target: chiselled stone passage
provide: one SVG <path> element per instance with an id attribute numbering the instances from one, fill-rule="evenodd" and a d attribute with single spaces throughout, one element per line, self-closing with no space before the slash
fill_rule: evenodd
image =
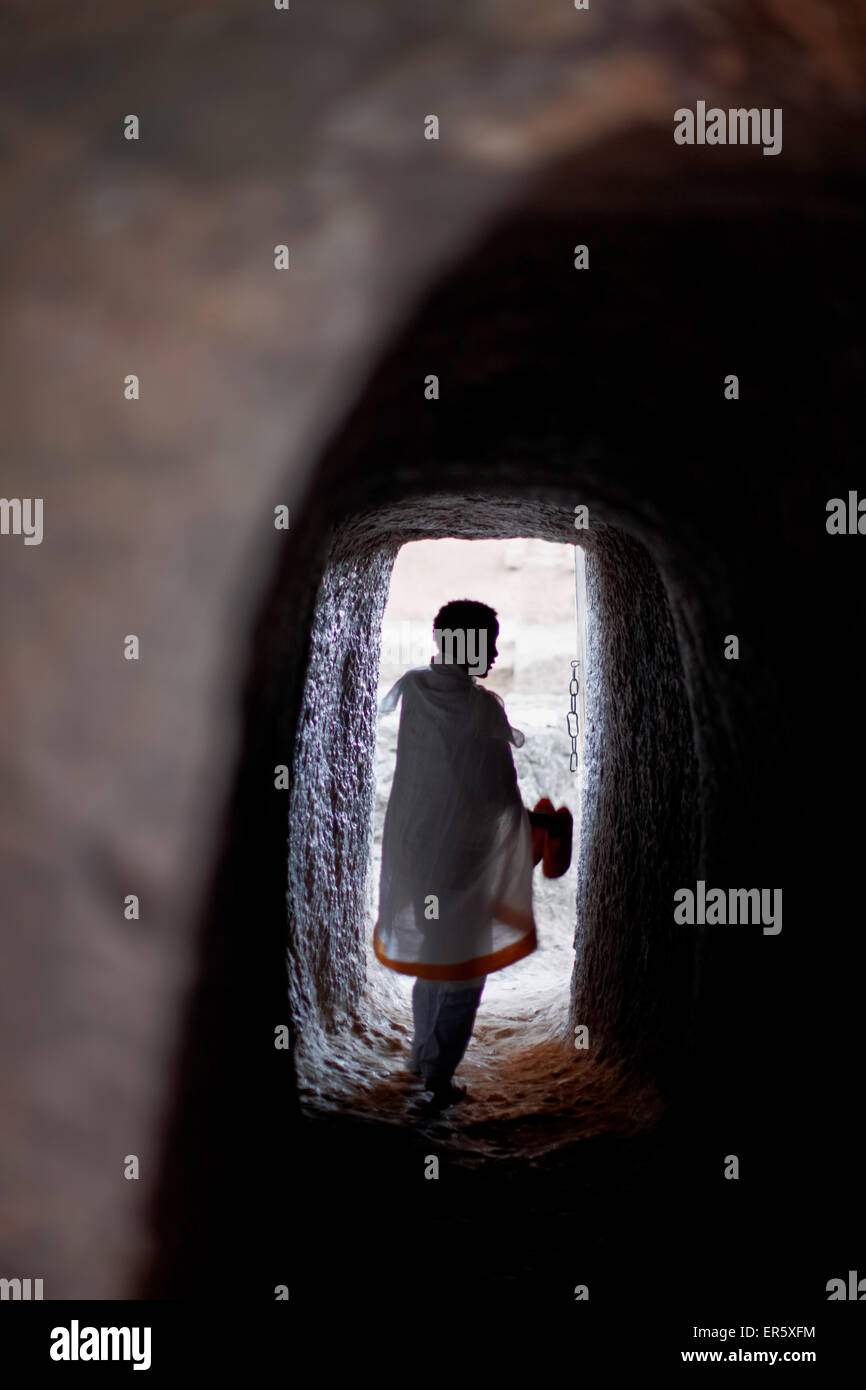
<path id="1" fill-rule="evenodd" d="M 575 912 L 575 972 L 569 1021 L 528 1044 L 508 1075 L 491 1075 L 482 1131 L 455 1112 L 438 1136 L 466 1174 L 495 1151 L 511 1193 L 542 1163 L 550 1195 L 593 1171 L 604 1150 L 576 1145 L 619 1141 L 631 1184 L 685 1104 L 723 1156 L 732 1151 L 725 1116 L 735 1111 L 764 1126 L 764 1085 L 786 1086 L 786 1031 L 768 1023 L 765 998 L 795 1026 L 794 999 L 779 989 L 779 971 L 793 962 L 808 891 L 786 898 L 785 929 L 776 935 L 674 921 L 674 894 L 685 885 L 786 887 L 804 862 L 791 738 L 800 718 L 797 687 L 778 682 L 817 600 L 820 546 L 846 547 L 825 531 L 825 500 L 843 491 L 826 469 L 811 497 L 813 525 L 779 526 L 779 498 L 823 456 L 814 418 L 791 419 L 790 400 L 848 381 L 851 361 L 807 354 L 814 335 L 831 338 L 834 297 L 826 297 L 826 267 L 802 279 L 804 329 L 790 330 L 778 236 L 744 183 L 738 219 L 708 220 L 699 181 L 680 189 L 679 220 L 644 214 L 639 241 L 623 210 L 612 220 L 585 204 L 591 183 L 566 167 L 548 190 L 554 210 L 504 223 L 443 281 L 388 350 L 320 461 L 305 509 L 294 525 L 259 620 L 248 688 L 248 731 L 210 929 L 222 946 L 209 999 L 232 1015 L 291 1021 L 293 1048 L 273 1057 L 272 1092 L 295 1103 L 302 1082 L 299 1162 L 324 1211 L 340 1188 L 339 1154 L 354 1142 L 371 1192 L 383 1172 L 407 1174 L 421 1133 L 401 1121 L 374 1075 L 390 1040 L 361 1010 L 365 963 L 363 887 L 371 797 L 378 636 L 390 570 L 401 543 L 421 537 L 534 536 L 581 545 L 586 557 L 587 608 L 585 778 Z M 574 246 L 573 225 L 617 267 L 617 319 L 595 267 L 564 281 L 551 267 L 551 245 Z M 348 1113 L 328 1113 L 329 1062 L 367 1079 L 350 1138 Z M 786 254 L 808 267 L 816 230 L 808 197 L 785 231 Z M 234 1029 L 225 1045 L 227 1074 L 247 1077 L 261 1065 L 253 1041 Z M 262 923 L 258 979 L 234 932 L 235 919 Z M 422 381 L 451 343 L 439 398 L 426 400 Z M 708 261 L 720 268 L 699 299 L 681 289 Z M 194 1150 L 207 1131 L 190 1108 L 179 1125 Z M 681 346 L 698 340 L 713 322 L 712 364 Z M 198 1066 L 198 1103 L 206 1108 L 214 1057 Z M 761 304 L 760 326 L 742 346 L 741 318 Z M 840 230 L 841 260 L 854 264 L 856 236 Z M 290 768 L 290 791 L 274 790 L 274 765 Z M 733 358 L 740 369 L 736 399 L 723 385 Z M 392 1210 L 415 1201 L 410 1178 Z M 288 891 L 279 877 L 288 846 Z M 495 1204 L 488 1168 L 484 1200 Z M 333 1221 L 351 1219 L 338 1203 Z M 664 1170 L 682 1188 L 682 1171 Z"/>
<path id="2" fill-rule="evenodd" d="M 41 1280 L 45 1299 L 233 1295 L 341 1333 L 354 1307 L 390 1332 L 388 1294 L 408 1286 L 418 1333 L 422 1293 L 496 1292 L 494 1330 L 530 1327 L 532 1296 L 572 1314 L 698 1291 L 705 1310 L 726 1308 L 734 1285 L 756 1320 L 770 1290 L 789 1316 L 840 1280 L 852 1299 L 863 1276 L 857 1197 L 863 1164 L 857 1067 L 862 1053 L 862 790 L 866 698 L 862 436 L 866 43 L 861 0 L 435 0 L 285 0 L 141 0 L 129 5 L 6 0 L 2 16 L 2 488 L 0 528 L 3 969 L 0 973 L 0 1277 L 8 1293 Z M 417 536 L 567 536 L 585 552 L 593 621 L 587 663 L 587 764 L 575 919 L 578 947 L 568 1025 L 555 1020 L 546 1079 L 539 1052 L 491 1083 L 482 1172 L 470 1121 L 433 1133 L 378 1117 L 323 1113 L 328 1067 L 301 1067 L 320 1036 L 365 1070 L 372 1034 L 359 1014 L 365 958 L 361 885 L 370 797 L 376 645 L 387 577 L 397 546 Z M 784 893 L 784 928 L 674 920 L 675 893 L 697 887 Z M 410 1235 L 434 1230 L 425 1288 L 411 1278 Z M 701 112 L 705 143 L 678 143 L 676 112 Z"/>
<path id="3" fill-rule="evenodd" d="M 495 1143 L 495 1121 L 511 1126 L 524 1112 L 548 1115 L 521 1143 L 546 1149 L 563 1129 L 573 1138 L 581 1099 L 589 1129 L 631 1127 L 635 1122 L 616 1063 L 629 1063 L 645 1122 L 659 1113 L 652 1072 L 672 1040 L 684 1041 L 695 940 L 677 940 L 671 919 L 668 875 L 693 863 L 697 815 L 695 758 L 685 688 L 663 585 L 645 549 L 611 526 L 578 533 L 587 552 L 589 653 L 581 848 L 575 916 L 576 973 L 570 1010 L 530 1017 L 502 1060 L 485 1067 L 475 1081 L 473 1118 Z M 362 995 L 365 957 L 364 918 L 378 660 L 376 621 L 381 621 L 391 557 L 404 539 L 458 534 L 485 537 L 525 534 L 574 543 L 573 509 L 566 504 L 439 496 L 369 512 L 341 531 L 325 569 L 317 603 L 293 774 L 289 858 L 290 976 L 294 1015 L 303 1036 L 302 1072 L 311 1104 L 371 1106 L 397 1123 L 405 1122 L 405 1097 L 384 1083 L 364 1092 L 364 1075 L 386 1079 L 401 1039 Z M 588 1028 L 590 1048 L 575 1047 L 575 1028 Z"/>

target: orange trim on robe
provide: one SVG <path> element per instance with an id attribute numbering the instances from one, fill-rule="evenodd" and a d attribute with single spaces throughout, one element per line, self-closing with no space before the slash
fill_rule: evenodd
<path id="1" fill-rule="evenodd" d="M 374 930 L 373 944 L 376 957 L 382 964 L 398 973 L 413 975 L 425 979 L 449 981 L 472 978 L 497 971 L 520 960 L 532 953 L 538 945 L 535 919 L 525 917 L 503 906 L 495 914 L 498 919 L 515 928 L 526 926 L 526 934 L 511 945 L 496 952 L 452 965 L 393 960 L 385 954 L 378 937 L 378 920 Z"/>

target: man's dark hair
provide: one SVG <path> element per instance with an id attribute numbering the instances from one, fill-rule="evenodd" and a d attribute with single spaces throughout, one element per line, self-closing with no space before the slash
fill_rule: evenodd
<path id="1" fill-rule="evenodd" d="M 437 613 L 433 626 L 434 632 L 446 630 L 454 631 L 483 630 L 498 635 L 499 625 L 496 611 L 490 606 L 475 600 L 463 599 L 448 602 Z"/>

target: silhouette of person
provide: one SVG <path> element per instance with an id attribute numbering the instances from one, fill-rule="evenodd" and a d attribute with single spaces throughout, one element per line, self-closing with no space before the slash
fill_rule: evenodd
<path id="1" fill-rule="evenodd" d="M 378 918 L 374 934 L 375 955 L 385 967 L 417 977 L 413 992 L 414 1035 L 409 1067 L 422 1077 L 437 1109 L 456 1102 L 466 1094 L 451 1081 L 468 1045 L 486 977 L 530 954 L 538 946 L 532 903 L 533 849 L 529 815 L 521 801 L 511 749 L 524 743 L 523 735 L 509 724 L 501 698 L 480 685 L 496 660 L 499 626 L 496 611 L 481 602 L 465 599 L 447 603 L 436 616 L 434 630 L 437 651 L 428 666 L 408 671 L 385 696 L 380 711 L 388 714 L 402 701 L 395 774 L 384 823 Z"/>

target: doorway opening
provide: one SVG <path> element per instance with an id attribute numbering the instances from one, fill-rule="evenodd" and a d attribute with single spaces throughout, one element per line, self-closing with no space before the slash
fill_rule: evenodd
<path id="1" fill-rule="evenodd" d="M 501 1153 L 532 1155 L 602 1132 L 651 1129 L 664 1109 L 644 1040 L 658 1036 L 657 1014 L 669 1006 L 671 951 L 665 879 L 658 881 L 656 855 L 635 866 L 626 859 L 637 834 L 648 840 L 671 833 L 670 814 L 656 806 L 656 826 L 647 825 L 640 786 L 678 778 L 678 756 L 689 762 L 692 742 L 680 677 L 669 663 L 675 642 L 663 584 L 646 551 L 618 529 L 600 525 L 576 543 L 571 509 L 534 503 L 535 534 L 520 533 L 518 502 L 486 503 L 485 526 L 475 518 L 461 537 L 454 518 L 467 515 L 466 499 L 430 499 L 423 529 L 417 506 L 361 514 L 335 536 L 317 597 L 294 756 L 289 841 L 290 990 L 296 1023 L 295 1067 L 301 1108 L 310 1119 L 349 1117 L 404 1127 L 412 1118 L 412 1080 L 405 1067 L 412 1035 L 411 982 L 377 963 L 371 945 L 378 886 L 375 856 L 376 819 L 387 801 L 387 742 L 396 738 L 397 716 L 376 717 L 381 696 L 416 658 L 412 646 L 440 604 L 414 628 L 398 605 L 388 609 L 389 590 L 398 599 L 401 572 L 418 564 L 411 542 L 436 549 L 437 560 L 419 565 L 450 586 L 440 601 L 471 582 L 454 578 L 454 546 L 479 555 L 498 553 L 505 582 L 512 564 L 550 589 L 559 564 L 559 600 L 551 605 L 551 662 L 538 621 L 520 653 L 503 605 L 485 584 L 473 581 L 467 592 L 500 609 L 503 667 L 498 674 L 510 721 L 525 732 L 528 713 L 551 757 L 527 744 L 514 752 L 524 805 L 546 795 L 573 810 L 576 836 L 570 879 L 544 882 L 536 870 L 536 918 L 546 949 L 489 979 L 460 1077 L 473 1099 L 439 1120 L 469 1166 Z M 579 778 L 571 778 L 566 721 L 571 661 L 585 651 L 585 708 Z M 533 663 L 549 682 L 549 697 L 532 712 Z M 575 568 L 585 585 L 583 634 L 575 623 Z M 621 622 L 634 623 L 632 644 L 622 645 Z M 561 921 L 549 930 L 547 896 Z M 579 1045 L 577 1028 L 586 1027 L 589 1046 Z"/>
<path id="2" fill-rule="evenodd" d="M 445 601 L 475 596 L 497 610 L 500 626 L 495 663 L 482 684 L 503 699 L 509 722 L 523 733 L 525 742 L 512 750 L 521 797 L 528 810 L 544 795 L 557 807 L 567 804 L 578 826 L 582 775 L 578 756 L 576 772 L 570 772 L 571 741 L 566 727 L 572 661 L 577 659 L 574 564 L 575 546 L 532 538 L 470 541 L 450 538 L 407 543 L 397 555 L 383 620 L 377 704 L 407 669 L 428 665 L 432 654 L 432 618 Z M 539 946 L 529 957 L 487 977 L 466 1065 L 488 1061 L 495 1072 L 495 1060 L 532 1041 L 567 1033 L 574 957 L 577 851 L 576 839 L 569 871 L 559 879 L 545 879 L 538 867 L 532 879 Z M 378 718 L 376 745 L 376 795 L 371 825 L 367 896 L 367 998 L 379 1011 L 396 1012 L 405 1024 L 413 980 L 382 968 L 372 953 L 372 930 L 377 914 L 383 823 L 394 774 L 400 711 Z"/>

